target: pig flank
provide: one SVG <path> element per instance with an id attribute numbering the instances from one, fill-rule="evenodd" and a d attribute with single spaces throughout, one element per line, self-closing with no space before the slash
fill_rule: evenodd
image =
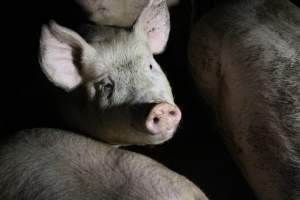
<path id="1" fill-rule="evenodd" d="M 260 199 L 277 200 L 300 200 L 300 67 L 300 10 L 290 2 L 283 0 L 265 1 L 238 1 L 219 6 L 202 18 L 194 28 L 190 45 L 189 55 L 195 80 L 200 89 L 204 91 L 210 96 L 219 118 L 220 125 L 223 129 L 223 136 L 245 175 Z"/>
<path id="2" fill-rule="evenodd" d="M 97 200 L 112 200 L 116 199 L 131 200 L 207 200 L 206 196 L 191 182 L 184 177 L 177 174 L 151 159 L 135 153 L 118 149 L 94 140 L 69 132 L 59 130 L 47 129 L 35 129 L 20 132 L 0 149 L 0 200 Z"/>
<path id="3" fill-rule="evenodd" d="M 180 111 L 175 105 L 170 85 L 165 75 L 158 64 L 154 59 L 153 54 L 161 53 L 165 48 L 170 30 L 169 21 L 169 16 L 165 0 L 158 4 L 150 1 L 148 5 L 142 12 L 133 27 L 127 28 L 93 25 L 83 25 L 81 35 L 69 29 L 52 22 L 43 28 L 41 39 L 41 67 L 51 82 L 65 91 L 60 95 L 61 105 L 61 111 L 64 119 L 71 129 L 82 132 L 109 143 L 121 145 L 136 144 L 158 144 L 170 139 L 173 135 L 181 117 Z M 159 123 L 153 119 L 160 119 Z"/>

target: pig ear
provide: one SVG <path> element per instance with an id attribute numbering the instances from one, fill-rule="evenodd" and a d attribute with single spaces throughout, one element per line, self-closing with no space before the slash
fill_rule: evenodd
<path id="1" fill-rule="evenodd" d="M 80 71 L 81 67 L 85 65 L 88 60 L 92 58 L 95 54 L 95 50 L 82 38 L 78 34 L 71 30 L 63 27 L 59 25 L 54 22 L 50 22 L 50 26 L 43 26 L 40 43 L 40 61 L 41 67 L 43 71 L 51 82 L 57 86 L 67 91 L 69 91 L 77 87 L 82 81 L 82 76 L 80 75 Z"/>
<path id="2" fill-rule="evenodd" d="M 157 54 L 161 53 L 164 49 L 168 40 L 170 29 L 170 18 L 168 8 L 166 2 L 166 0 L 149 0 L 148 4 L 144 9 L 137 20 L 134 26 L 134 29 L 136 32 L 146 34 L 150 48 L 153 54 Z"/>

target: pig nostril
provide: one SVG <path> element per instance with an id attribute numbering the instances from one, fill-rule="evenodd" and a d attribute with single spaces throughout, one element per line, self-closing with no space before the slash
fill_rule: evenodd
<path id="1" fill-rule="evenodd" d="M 170 111 L 169 114 L 173 116 L 177 115 L 176 114 L 176 112 L 174 111 Z"/>
<path id="2" fill-rule="evenodd" d="M 158 117 L 154 117 L 153 120 L 153 121 L 155 124 L 159 123 L 159 118 Z"/>

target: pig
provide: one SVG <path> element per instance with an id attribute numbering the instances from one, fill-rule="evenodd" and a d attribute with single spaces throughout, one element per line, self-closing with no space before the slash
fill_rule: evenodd
<path id="1" fill-rule="evenodd" d="M 300 194 L 300 9 L 287 0 L 254 0 L 250 1 L 240 0 L 217 5 L 214 9 L 205 14 L 193 27 L 189 47 L 189 59 L 191 63 L 190 70 L 199 91 L 206 95 L 214 108 L 223 138 L 242 171 L 259 199 L 266 200 L 300 200 Z"/>
<path id="2" fill-rule="evenodd" d="M 134 145 L 161 144 L 173 136 L 181 119 L 181 111 L 175 104 L 170 85 L 164 73 L 153 56 L 162 52 L 166 45 L 170 29 L 168 8 L 165 1 L 158 2 L 151 0 L 144 9 L 133 26 L 126 28 L 111 26 L 85 25 L 81 34 L 62 26 L 53 21 L 43 27 L 40 42 L 40 62 L 42 70 L 50 81 L 59 89 L 58 99 L 63 118 L 69 128 L 77 132 L 83 133 L 110 144 L 119 145 Z"/>
<path id="3" fill-rule="evenodd" d="M 113 147 L 82 135 L 56 129 L 33 129 L 22 131 L 18 133 L 6 143 L 0 146 L 0 200 L 54 200 L 112 200 L 116 199 L 125 200 L 208 200 L 204 193 L 188 179 L 168 169 L 164 166 L 149 158 L 139 154 Z"/>
<path id="4" fill-rule="evenodd" d="M 90 21 L 100 25 L 110 25 L 122 27 L 128 27 L 132 26 L 134 22 L 143 9 L 147 4 L 151 0 L 93 0 L 76 0 L 77 3 L 83 8 L 87 15 Z M 177 5 L 179 2 L 179 0 L 156 0 L 156 4 L 162 3 L 160 2 L 166 1 L 167 5 L 170 7 Z"/>

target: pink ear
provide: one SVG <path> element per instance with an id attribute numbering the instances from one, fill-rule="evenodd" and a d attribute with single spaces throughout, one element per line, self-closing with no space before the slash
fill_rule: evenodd
<path id="1" fill-rule="evenodd" d="M 170 29 L 170 18 L 167 5 L 165 0 L 149 0 L 149 2 L 142 12 L 135 25 L 135 30 L 140 32 L 142 31 L 147 34 L 148 41 L 151 51 L 155 54 L 161 53 L 164 49 L 168 40 Z"/>
<path id="2" fill-rule="evenodd" d="M 78 34 L 66 28 L 62 27 L 58 25 L 53 22 L 50 27 L 44 26 L 42 29 L 40 44 L 40 58 L 41 68 L 48 78 L 51 81 L 57 86 L 67 91 L 71 90 L 78 86 L 82 82 L 82 78 L 79 73 L 78 68 L 74 61 L 74 51 L 79 50 L 84 53 L 84 46 L 88 45 L 84 41 Z"/>

